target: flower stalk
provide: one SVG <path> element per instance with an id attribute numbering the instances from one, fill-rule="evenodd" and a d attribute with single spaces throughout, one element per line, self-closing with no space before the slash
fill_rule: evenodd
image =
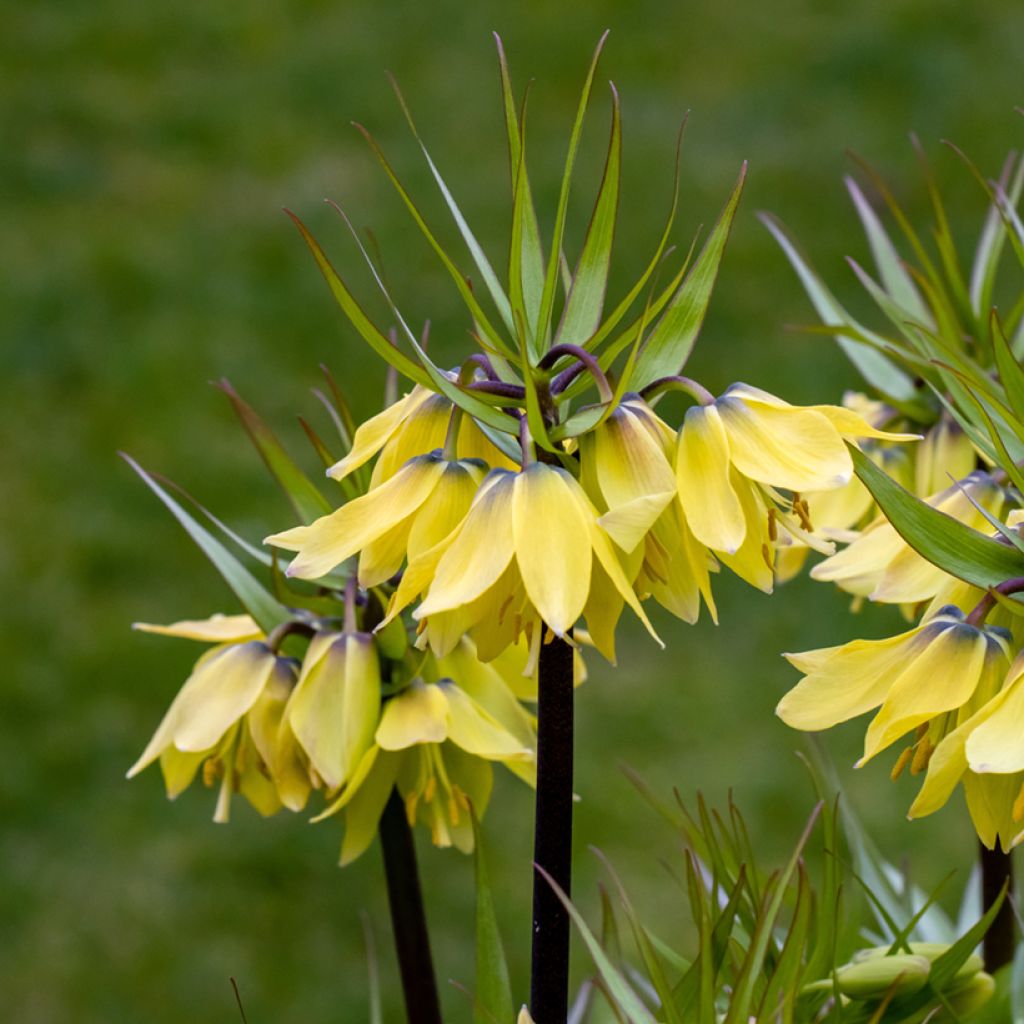
<path id="1" fill-rule="evenodd" d="M 1012 899 L 1008 898 L 1003 901 L 1000 909 L 983 939 L 983 952 L 986 969 L 991 973 L 1013 961 L 1016 939 L 1016 924 Z M 1012 853 L 1004 852 L 998 847 L 991 849 L 978 842 L 978 861 L 981 871 L 982 897 L 982 912 L 986 912 L 996 903 L 1006 884 L 1008 894 L 1012 897 L 1014 880 Z"/>
<path id="2" fill-rule="evenodd" d="M 542 868 L 568 896 L 571 892 L 573 783 L 574 677 L 574 651 L 569 641 L 554 637 L 540 647 L 538 669 L 537 788 L 536 792 L 534 855 L 535 868 Z M 570 924 L 568 913 L 545 877 L 534 870 L 530 1007 L 532 1018 L 538 1024 L 561 1024 L 567 1016 Z"/>
<path id="3" fill-rule="evenodd" d="M 407 1017 L 408 1024 L 441 1024 L 441 1013 L 412 834 L 402 799 L 396 788 L 391 794 L 379 824 L 390 913 Z"/>

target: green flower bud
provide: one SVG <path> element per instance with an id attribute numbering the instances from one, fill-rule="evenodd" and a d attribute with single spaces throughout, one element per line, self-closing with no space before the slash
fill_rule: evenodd
<path id="1" fill-rule="evenodd" d="M 836 970 L 836 983 L 840 993 L 861 1000 L 882 998 L 891 991 L 896 995 L 908 995 L 919 991 L 927 981 L 930 969 L 930 963 L 927 957 L 911 954 L 873 957 L 844 965 Z"/>

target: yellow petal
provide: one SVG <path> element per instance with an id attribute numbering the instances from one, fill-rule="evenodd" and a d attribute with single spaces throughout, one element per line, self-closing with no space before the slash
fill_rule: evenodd
<path id="1" fill-rule="evenodd" d="M 443 445 L 453 405 L 446 397 L 433 393 L 428 393 L 425 398 L 404 420 L 397 431 L 383 449 L 371 475 L 370 489 L 378 487 L 397 473 L 410 459 L 432 453 Z"/>
<path id="2" fill-rule="evenodd" d="M 769 532 L 767 508 L 758 488 L 734 470 L 730 472 L 732 487 L 739 500 L 746 527 L 742 543 L 736 552 L 716 551 L 717 556 L 723 564 L 751 585 L 767 593 L 771 593 L 774 586 L 774 549 Z"/>
<path id="3" fill-rule="evenodd" d="M 217 743 L 228 729 L 253 705 L 263 688 L 274 664 L 274 656 L 263 643 L 253 641 L 240 645 L 233 645 L 218 649 L 200 661 L 173 701 L 143 754 L 127 773 L 130 779 L 157 758 L 171 744 L 181 751 L 192 752 L 206 751 Z"/>
<path id="4" fill-rule="evenodd" d="M 688 410 L 679 436 L 676 467 L 679 498 L 689 527 L 698 540 L 714 550 L 736 553 L 743 541 L 747 526 L 740 500 L 730 479 L 730 445 L 719 411 L 715 406 L 693 406 Z"/>
<path id="5" fill-rule="evenodd" d="M 328 470 L 328 476 L 340 481 L 372 458 L 392 437 L 406 418 L 422 405 L 431 395 L 429 391 L 418 384 L 406 395 L 377 415 L 361 424 L 355 432 L 350 452 Z"/>
<path id="6" fill-rule="evenodd" d="M 594 432 L 593 456 L 597 483 L 609 511 L 599 521 L 623 550 L 632 551 L 676 493 L 675 477 L 662 446 L 628 406 L 622 405 Z"/>
<path id="7" fill-rule="evenodd" d="M 976 774 L 968 771 L 963 778 L 964 791 L 969 812 L 979 838 L 987 848 L 994 849 L 998 839 L 1004 851 L 1008 852 L 1021 830 L 1021 823 L 1013 821 L 1012 808 L 1021 787 L 1020 775 Z"/>
<path id="8" fill-rule="evenodd" d="M 595 512 L 581 486 L 567 474 L 566 483 L 570 494 L 578 505 L 587 524 L 593 553 L 614 589 L 642 622 L 651 636 L 660 646 L 664 646 L 645 613 L 617 554 L 610 540 L 597 524 Z"/>
<path id="9" fill-rule="evenodd" d="M 1021 739 L 1024 728 L 1024 681 L 1020 678 L 1001 692 L 987 705 L 988 713 L 985 720 L 975 726 L 966 742 L 966 756 L 972 770 L 979 773 L 1014 773 L 1024 770 L 1024 744 Z"/>
<path id="10" fill-rule="evenodd" d="M 516 474 L 503 470 L 494 470 L 488 476 L 481 487 L 465 520 L 438 563 L 434 578 L 424 601 L 414 614 L 417 619 L 439 612 L 459 608 L 483 594 L 502 574 L 512 559 L 514 551 L 512 516 L 512 495 Z"/>
<path id="11" fill-rule="evenodd" d="M 445 462 L 438 456 L 427 455 L 410 461 L 393 477 L 378 487 L 307 526 L 302 526 L 266 538 L 266 543 L 299 553 L 288 568 L 288 575 L 314 580 L 327 573 L 375 539 L 387 533 L 413 514 L 430 496 L 444 470 Z"/>
<path id="12" fill-rule="evenodd" d="M 451 680 L 441 680 L 437 685 L 447 699 L 448 705 L 448 739 L 469 753 L 492 760 L 531 760 L 534 752 L 526 747 L 491 715 Z"/>
<path id="13" fill-rule="evenodd" d="M 783 656 L 806 676 L 779 702 L 775 713 L 790 727 L 806 731 L 815 731 L 828 728 L 878 707 L 884 700 L 900 667 L 913 656 L 920 628 L 883 640 L 858 640 L 839 646 Z"/>
<path id="14" fill-rule="evenodd" d="M 799 407 L 770 404 L 729 391 L 716 402 L 728 439 L 732 462 L 741 473 L 749 478 L 768 485 L 798 491 L 824 490 L 844 485 L 852 477 L 852 461 L 838 430 L 823 413 Z"/>
<path id="15" fill-rule="evenodd" d="M 340 854 L 340 866 L 346 866 L 354 861 L 370 846 L 377 834 L 380 817 L 395 786 L 395 781 L 403 756 L 382 752 L 376 759 L 373 770 L 354 793 L 346 808 L 345 815 L 345 831 Z"/>
<path id="16" fill-rule="evenodd" d="M 925 642 L 892 682 L 890 691 L 881 709 L 867 730 L 863 763 L 906 733 L 938 714 L 958 708 L 970 698 L 976 688 L 985 660 L 986 640 L 975 628 L 963 625 L 939 627 L 929 623 L 918 637 L 918 643 Z"/>
<path id="17" fill-rule="evenodd" d="M 491 468 L 503 468 L 517 471 L 519 467 L 491 442 L 471 416 L 462 416 L 456 450 L 459 459 L 479 459 Z"/>
<path id="18" fill-rule="evenodd" d="M 447 462 L 442 476 L 434 490 L 418 511 L 408 538 L 408 556 L 410 563 L 450 535 L 466 516 L 482 480 L 483 470 L 478 464 L 461 462 Z"/>
<path id="19" fill-rule="evenodd" d="M 512 524 L 517 564 L 527 594 L 543 621 L 559 636 L 564 636 L 580 617 L 589 591 L 592 556 L 589 534 L 591 524 L 563 478 L 568 476 L 566 471 L 535 462 L 516 477 L 512 499 Z"/>
<path id="20" fill-rule="evenodd" d="M 168 798 L 173 800 L 191 784 L 201 764 L 212 751 L 182 752 L 172 746 L 164 749 L 158 756 Z"/>
<path id="21" fill-rule="evenodd" d="M 369 541 L 359 554 L 358 569 L 358 583 L 364 589 L 370 589 L 388 580 L 398 572 L 405 558 L 409 538 L 416 512 L 411 516 L 406 518 L 381 535 Z"/>
<path id="22" fill-rule="evenodd" d="M 384 750 L 400 750 L 417 744 L 442 742 L 448 736 L 448 702 L 443 691 L 433 684 L 425 684 L 420 680 L 414 680 L 407 688 L 386 703 L 376 734 L 376 743 Z"/>
<path id="23" fill-rule="evenodd" d="M 263 632 L 252 617 L 246 614 L 234 615 L 225 615 L 218 613 L 206 619 L 200 620 L 183 620 L 167 625 L 161 625 L 139 622 L 133 623 L 132 628 L 143 632 L 215 643 L 243 642 L 262 638 Z"/>
<path id="24" fill-rule="evenodd" d="M 298 672 L 298 664 L 289 658 L 277 658 L 263 690 L 247 714 L 246 719 L 249 735 L 260 757 L 272 774 L 276 771 L 278 735 L 287 702 L 294 688 Z"/>
<path id="25" fill-rule="evenodd" d="M 350 777 L 372 742 L 378 723 L 381 698 L 379 663 L 372 639 L 366 634 L 337 634 L 328 648 L 317 658 L 307 658 L 287 709 L 289 724 L 317 772 L 332 790 Z"/>

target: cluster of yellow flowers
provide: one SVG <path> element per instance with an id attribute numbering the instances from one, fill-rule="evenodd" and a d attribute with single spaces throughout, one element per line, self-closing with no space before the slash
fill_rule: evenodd
<path id="1" fill-rule="evenodd" d="M 419 386 L 355 430 L 350 451 L 327 474 L 352 486 L 375 460 L 364 491 L 312 523 L 268 537 L 268 544 L 296 553 L 287 575 L 336 586 L 339 566 L 358 555 L 355 577 L 338 609 L 346 624 L 305 611 L 268 637 L 245 614 L 140 629 L 211 642 L 130 775 L 159 759 L 171 798 L 200 776 L 207 785 L 221 784 L 215 820 L 227 820 L 231 795 L 238 791 L 262 813 L 303 809 L 314 788 L 327 797 L 322 817 L 344 813 L 343 863 L 366 849 L 392 789 L 398 787 L 410 820 L 427 825 L 436 844 L 472 846 L 469 806 L 482 815 L 491 789 L 491 762 L 499 761 L 530 784 L 535 780 L 535 717 L 521 701 L 534 699 L 540 645 L 554 637 L 587 641 L 614 661 L 616 624 L 627 604 L 654 635 L 642 602 L 650 597 L 688 623 L 696 621 L 702 601 L 716 617 L 709 575 L 724 564 L 757 588 L 772 590 L 776 548 L 788 542 L 834 550 L 814 536 L 800 493 L 848 486 L 853 470 L 846 442 L 867 438 L 894 442 L 908 436 L 880 431 L 853 410 L 830 406 L 796 407 L 746 385 L 733 385 L 719 399 L 681 377 L 655 388 L 659 395 L 677 384 L 697 399 L 677 432 L 638 394 L 627 395 L 595 428 L 564 443 L 559 460 L 538 461 L 526 436 L 522 466 L 510 461 L 475 420 L 444 397 Z M 370 620 L 365 609 L 373 603 L 380 612 Z"/>
<path id="2" fill-rule="evenodd" d="M 1023 713 L 1024 635 L 1013 607 L 942 571 L 911 548 L 884 516 L 873 512 L 870 497 L 857 481 L 842 495 L 846 502 L 831 501 L 833 537 L 848 541 L 846 547 L 813 567 L 811 577 L 834 583 L 856 599 L 898 605 L 914 628 L 882 640 L 855 640 L 840 646 L 785 655 L 804 677 L 780 702 L 777 713 L 790 727 L 819 731 L 877 709 L 866 734 L 861 765 L 909 734 L 913 738 L 896 759 L 892 774 L 897 779 L 906 769 L 925 778 L 908 816 L 926 816 L 943 806 L 961 781 L 972 821 L 982 842 L 991 849 L 999 842 L 1006 851 L 1024 839 L 1024 748 L 1019 741 Z M 935 509 L 983 533 L 993 533 L 992 518 L 1014 529 L 1022 515 L 999 473 L 975 469 L 979 459 L 968 437 L 945 417 L 929 430 L 912 458 L 906 449 L 876 448 L 871 457 Z M 816 518 L 816 495 L 808 499 Z"/>

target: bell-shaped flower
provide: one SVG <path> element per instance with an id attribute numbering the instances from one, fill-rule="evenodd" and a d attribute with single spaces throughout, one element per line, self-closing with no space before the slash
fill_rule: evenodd
<path id="1" fill-rule="evenodd" d="M 371 478 L 371 488 L 376 487 L 392 477 L 412 458 L 423 455 L 443 446 L 453 410 L 453 402 L 417 384 L 408 394 L 357 428 L 350 452 L 328 470 L 328 475 L 340 481 L 380 453 Z M 462 416 L 459 425 L 455 451 L 459 459 L 480 459 L 490 466 L 512 466 L 506 456 L 490 441 L 471 417 Z"/>
<path id="2" fill-rule="evenodd" d="M 376 586 L 396 574 L 407 557 L 412 560 L 432 548 L 458 525 L 468 511 L 486 468 L 476 460 L 449 461 L 438 451 L 410 459 L 396 474 L 366 493 L 306 526 L 300 526 L 266 538 L 266 542 L 298 553 L 287 569 L 288 575 L 311 580 L 325 575 L 353 555 L 359 553 L 358 578 L 364 588 Z"/>
<path id="3" fill-rule="evenodd" d="M 282 806 L 273 776 L 281 758 L 276 739 L 281 713 L 296 681 L 298 666 L 294 659 L 277 656 L 262 639 L 222 643 L 203 654 L 169 708 L 142 755 L 128 772 L 129 779 L 159 759 L 169 797 L 173 799 L 189 786 L 201 768 L 205 784 L 221 783 L 214 820 L 228 821 L 231 796 L 239 791 L 262 815 L 272 814 Z M 148 631 L 207 640 L 248 634 L 254 625 L 247 616 L 221 617 L 203 622 L 187 621 L 168 627 L 139 626 Z"/>
<path id="4" fill-rule="evenodd" d="M 844 486 L 853 476 L 853 464 L 844 441 L 870 437 L 904 441 L 917 435 L 890 434 L 876 429 L 854 411 L 837 406 L 797 407 L 746 384 L 735 384 L 714 402 L 689 408 L 679 435 L 676 466 L 678 490 L 687 521 L 697 539 L 720 555 L 725 563 L 766 590 L 771 584 L 757 564 L 757 558 L 770 563 L 767 488 L 796 492 L 828 490 Z"/>
<path id="5" fill-rule="evenodd" d="M 920 444 L 915 446 L 914 493 L 923 498 L 945 491 L 953 480 L 962 480 L 974 471 L 977 465 L 977 453 L 971 440 L 954 418 L 946 412 L 939 419 L 925 434 Z"/>
<path id="6" fill-rule="evenodd" d="M 947 582 L 949 575 L 916 552 L 884 517 L 879 516 L 847 547 L 815 566 L 809 574 L 816 580 L 835 583 L 846 592 L 878 602 L 902 604 L 914 604 L 932 599 Z M 985 472 L 973 472 L 960 483 L 952 485 L 927 499 L 927 504 L 975 529 L 987 533 L 993 532 L 981 508 L 998 517 L 1005 501 L 1003 489 Z"/>
<path id="7" fill-rule="evenodd" d="M 388 612 L 391 617 L 424 592 L 426 597 L 414 613 L 425 641 L 438 656 L 448 653 L 466 632 L 474 639 L 481 658 L 488 661 L 525 634 L 536 656 L 546 629 L 564 638 L 583 615 L 596 642 L 605 649 L 623 605 L 627 603 L 654 633 L 609 538 L 597 523 L 598 514 L 577 481 L 565 469 L 535 462 L 522 471 L 492 470 L 480 487 L 464 520 L 449 536 L 409 565 Z"/>
<path id="8" fill-rule="evenodd" d="M 311 766 L 328 789 L 337 789 L 355 774 L 361 760 L 372 744 L 380 716 L 381 700 L 380 664 L 373 638 L 367 633 L 318 633 L 312 639 L 306 653 L 299 678 L 284 713 L 285 722 L 308 757 Z"/>
<path id="9" fill-rule="evenodd" d="M 922 767 L 948 724 L 948 717 L 980 695 L 987 697 L 993 690 L 992 679 L 1001 679 L 1008 665 L 1008 636 L 1004 630 L 970 624 L 960 609 L 950 606 L 933 618 L 898 636 L 876 641 L 858 640 L 836 647 L 784 655 L 805 677 L 780 701 L 776 712 L 790 727 L 811 731 L 824 729 L 878 708 L 866 734 L 864 754 L 858 764 L 862 764 L 912 730 L 920 730 L 919 741 L 928 741 L 921 750 L 910 753 Z"/>
<path id="10" fill-rule="evenodd" d="M 674 467 L 676 434 L 639 396 L 629 396 L 597 428 L 580 438 L 581 482 L 587 494 L 603 512 L 597 521 L 624 554 L 626 572 L 642 595 L 650 594 L 672 613 L 692 624 L 698 619 L 702 595 L 714 619 L 716 615 L 710 584 L 710 572 L 716 565 L 709 551 L 694 538 L 678 504 Z M 593 637 L 606 657 L 614 661 L 614 631 L 598 630 Z"/>
<path id="11" fill-rule="evenodd" d="M 998 841 L 1006 852 L 1024 839 L 1024 756 L 1020 739 L 1024 724 L 1024 659 L 1019 655 L 1008 672 L 999 673 L 986 693 L 980 693 L 958 712 L 953 728 L 937 744 L 928 761 L 928 772 L 909 813 L 910 818 L 923 817 L 941 808 L 948 800 L 958 783 L 962 783 L 969 811 L 979 838 L 991 850 Z"/>
<path id="12" fill-rule="evenodd" d="M 492 786 L 492 762 L 503 762 L 532 784 L 535 780 L 535 735 L 530 727 L 524 732 L 521 708 L 500 719 L 453 680 L 445 678 L 430 683 L 418 678 L 385 703 L 373 744 L 363 756 L 358 768 L 331 805 L 316 820 L 344 811 L 345 833 L 341 853 L 341 865 L 348 864 L 366 850 L 377 832 L 378 822 L 393 789 L 397 789 L 404 802 L 410 825 L 421 824 L 427 827 L 436 846 L 455 846 L 467 853 L 474 847 L 470 805 L 480 818 L 486 809 Z"/>

